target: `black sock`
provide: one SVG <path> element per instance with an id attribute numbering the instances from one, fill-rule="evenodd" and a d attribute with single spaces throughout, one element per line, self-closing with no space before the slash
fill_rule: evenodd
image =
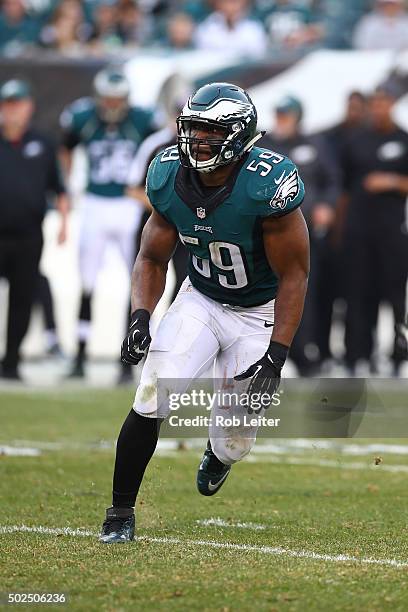
<path id="1" fill-rule="evenodd" d="M 161 419 L 140 416 L 132 408 L 121 428 L 117 444 L 113 483 L 113 491 L 112 506 L 119 507 L 134 507 L 137 495 L 147 466 L 156 448 L 161 421 Z"/>
<path id="2" fill-rule="evenodd" d="M 81 298 L 79 316 L 79 323 L 89 324 L 91 320 L 91 306 L 92 294 L 82 293 Z M 87 341 L 83 339 L 78 342 L 78 348 L 76 358 L 76 362 L 81 364 L 85 362 L 86 353 Z"/>
<path id="3" fill-rule="evenodd" d="M 82 340 L 78 342 L 78 347 L 77 351 L 76 360 L 79 363 L 83 363 L 85 360 L 87 343 L 83 340 Z"/>

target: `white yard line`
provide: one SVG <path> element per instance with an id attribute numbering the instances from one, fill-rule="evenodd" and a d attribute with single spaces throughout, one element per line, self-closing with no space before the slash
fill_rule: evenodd
<path id="1" fill-rule="evenodd" d="M 38 456 L 42 453 L 38 448 L 26 447 L 27 446 L 22 447 L 14 446 L 0 445 L 0 455 L 7 456 Z"/>
<path id="2" fill-rule="evenodd" d="M 35 533 L 49 535 L 54 535 L 61 536 L 59 535 L 80 536 L 96 536 L 97 534 L 91 531 L 80 529 L 73 529 L 68 527 L 62 528 L 52 528 L 40 526 L 35 527 L 31 527 L 24 525 L 19 526 L 13 525 L 15 526 L 0 526 L 0 534 L 14 533 L 18 532 L 27 533 Z"/>
<path id="3" fill-rule="evenodd" d="M 260 439 L 253 449 L 250 455 L 264 455 L 301 454 L 322 451 L 334 451 L 340 455 L 361 456 L 374 454 L 385 454 L 408 455 L 408 444 L 380 443 L 345 443 L 339 440 L 331 439 L 297 439 L 285 439 L 264 443 Z M 110 450 L 115 447 L 116 440 L 97 440 L 93 442 L 86 442 L 62 440 L 53 442 L 29 440 L 7 440 L 1 439 L 1 444 L 11 446 L 30 447 L 45 450 L 86 450 L 93 449 Z M 164 455 L 178 453 L 180 441 L 185 443 L 188 450 L 203 450 L 207 440 L 195 438 L 189 439 L 162 439 L 158 441 L 157 453 Z"/>
<path id="4" fill-rule="evenodd" d="M 361 558 L 348 555 L 332 555 L 317 553 L 311 551 L 303 550 L 296 551 L 279 547 L 262 546 L 202 540 L 184 540 L 179 538 L 169 537 L 160 537 L 138 536 L 136 540 L 150 543 L 154 543 L 197 547 L 198 546 L 245 552 L 251 552 L 269 555 L 289 557 L 294 558 L 326 561 L 331 562 L 349 562 L 393 567 L 398 568 L 408 568 L 408 561 L 401 561 L 394 559 Z M 29 533 L 36 533 L 46 535 L 66 535 L 76 537 L 95 537 L 99 534 L 91 531 L 80 529 L 63 528 L 31 527 L 23 525 L 19 526 L 0 526 L 0 534 L 14 533 L 18 532 Z"/>
<path id="5" fill-rule="evenodd" d="M 280 454 L 284 453 L 326 450 L 333 451 L 347 455 L 357 455 L 376 454 L 380 453 L 385 454 L 395 454 L 408 455 L 408 444 L 399 444 L 379 442 L 362 443 L 352 442 L 344 442 L 343 439 L 321 439 L 296 438 L 292 439 L 278 439 L 271 442 L 262 443 L 260 440 L 251 453 L 262 454 Z"/>
<path id="6" fill-rule="evenodd" d="M 232 523 L 224 520 L 219 517 L 207 518 L 209 519 L 196 520 L 196 524 L 207 527 L 208 526 L 222 527 L 233 528 L 238 528 L 254 530 L 265 530 L 267 526 L 259 524 L 255 524 L 250 522 L 245 523 L 245 522 Z"/>
<path id="7" fill-rule="evenodd" d="M 317 467 L 321 467 L 336 468 L 344 470 L 355 470 L 376 471 L 381 472 L 383 471 L 397 473 L 408 473 L 408 465 L 384 465 L 382 462 L 379 466 L 371 463 L 341 461 L 341 457 L 337 460 L 313 459 L 290 457 L 285 458 L 281 457 L 265 456 L 257 456 L 251 455 L 246 458 L 246 462 L 255 463 L 271 463 L 285 465 L 295 465 Z"/>

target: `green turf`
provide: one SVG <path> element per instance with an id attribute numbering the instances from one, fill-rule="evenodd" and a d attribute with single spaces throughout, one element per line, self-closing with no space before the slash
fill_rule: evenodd
<path id="1" fill-rule="evenodd" d="M 70 610 L 269 610 L 408 610 L 407 569 L 354 562 L 333 562 L 193 545 L 187 541 L 200 540 L 275 547 L 333 555 L 344 554 L 360 558 L 393 559 L 408 562 L 406 473 L 383 471 L 387 463 L 404 463 L 405 457 L 386 457 L 378 469 L 370 469 L 373 457 L 342 457 L 339 468 L 259 462 L 236 465 L 222 491 L 211 499 L 198 496 L 194 483 L 198 459 L 197 452 L 189 451 L 153 459 L 141 492 L 137 515 L 139 536 L 179 538 L 183 544 L 159 543 L 146 540 L 123 546 L 101 546 L 95 538 L 16 533 L 0 536 L 0 591 L 68 592 Z M 80 528 L 97 531 L 109 500 L 113 455 L 112 449 L 102 450 L 95 445 L 101 440 L 113 441 L 132 401 L 132 391 L 65 392 L 60 394 L 0 394 L 0 444 L 18 440 L 65 443 L 62 449 L 45 451 L 38 457 L 0 457 L 0 482 L 1 512 L 0 525 L 19 525 Z M 197 525 L 197 520 L 218 516 L 229 523 L 248 522 L 265 525 L 265 531 Z M 307 456 L 313 460 L 339 458 L 337 452 L 311 450 Z M 348 469 L 347 462 L 366 462 L 367 470 Z"/>

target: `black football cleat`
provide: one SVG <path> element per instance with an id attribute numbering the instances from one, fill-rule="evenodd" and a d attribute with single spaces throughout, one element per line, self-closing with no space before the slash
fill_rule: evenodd
<path id="1" fill-rule="evenodd" d="M 106 518 L 103 524 L 99 538 L 100 542 L 109 544 L 114 543 L 124 543 L 132 541 L 134 539 L 135 527 L 135 518 L 133 508 L 119 508 L 111 507 L 106 510 Z"/>
<path id="2" fill-rule="evenodd" d="M 19 382 L 19 383 L 23 382 L 23 380 L 17 367 L 11 368 L 7 368 L 3 366 L 3 367 L 0 372 L 0 378 L 2 378 L 5 380 L 12 382 Z"/>
<path id="3" fill-rule="evenodd" d="M 212 496 L 219 490 L 225 481 L 231 469 L 231 466 L 223 464 L 216 456 L 213 452 L 211 446 L 210 441 L 208 441 L 206 450 L 205 451 L 197 473 L 197 487 L 200 494 L 207 496 Z"/>
<path id="4" fill-rule="evenodd" d="M 84 362 L 80 360 L 75 359 L 69 372 L 66 377 L 68 379 L 81 379 L 85 377 Z"/>

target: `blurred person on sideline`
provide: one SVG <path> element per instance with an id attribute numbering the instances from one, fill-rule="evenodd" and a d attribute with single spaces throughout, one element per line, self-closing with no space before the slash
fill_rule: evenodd
<path id="1" fill-rule="evenodd" d="M 400 91 L 391 82 L 377 87 L 370 101 L 370 124 L 354 131 L 344 144 L 341 158 L 344 194 L 347 204 L 347 211 L 345 216 L 343 244 L 346 280 L 346 293 L 347 307 L 345 340 L 346 350 L 346 364 L 351 374 L 358 373 L 360 364 L 370 362 L 373 356 L 375 331 L 378 305 L 382 300 L 389 303 L 393 309 L 395 333 L 391 358 L 394 374 L 398 374 L 400 366 L 408 357 L 407 343 L 403 331 L 407 313 L 406 302 L 406 289 L 408 274 L 408 239 L 406 221 L 406 201 L 408 193 L 408 134 L 395 124 L 392 115 L 392 110 Z"/>
<path id="2" fill-rule="evenodd" d="M 266 29 L 269 35 L 271 45 L 278 50 L 284 50 L 309 49 L 321 41 L 325 34 L 324 27 L 310 6 L 295 0 L 276 0 L 270 1 L 266 0 L 255 3 L 255 9 Z"/>
<path id="3" fill-rule="evenodd" d="M 61 214 L 61 226 L 57 241 L 62 244 L 66 238 L 66 227 L 69 204 L 59 169 L 56 150 L 49 138 L 31 127 L 31 121 L 34 109 L 34 102 L 28 83 L 14 78 L 3 84 L 0 89 L 1 124 L 0 129 L 0 189 L 1 195 L 0 218 L 0 276 L 7 278 L 9 285 L 9 301 L 6 348 L 2 363 L 1 375 L 4 379 L 21 380 L 19 369 L 20 355 L 20 347 L 27 330 L 38 280 L 38 271 L 43 242 L 42 233 L 42 222 L 47 209 L 47 201 L 50 194 L 56 195 L 56 204 Z"/>
<path id="4" fill-rule="evenodd" d="M 2 0 L 0 7 L 0 52 L 4 55 L 10 56 L 17 55 L 23 52 L 28 48 L 35 46 L 38 43 L 41 25 L 40 20 L 32 16 L 27 12 L 26 5 L 23 0 Z"/>
<path id="5" fill-rule="evenodd" d="M 340 188 L 340 182 L 337 167 L 323 138 L 303 134 L 301 126 L 303 114 L 303 106 L 296 97 L 286 96 L 278 102 L 275 108 L 275 129 L 262 138 L 259 146 L 278 151 L 287 156 L 296 164 L 303 178 L 306 190 L 303 205 L 303 211 L 309 229 L 311 248 L 311 270 L 303 317 L 291 347 L 290 356 L 302 377 L 316 374 L 319 363 L 331 357 L 329 342 L 331 322 L 328 312 L 328 300 L 330 300 L 331 287 L 326 268 L 334 257 L 331 244 L 331 232 L 335 218 L 335 207 Z"/>
<path id="6" fill-rule="evenodd" d="M 344 141 L 352 134 L 355 129 L 360 127 L 367 123 L 368 113 L 369 111 L 367 98 L 362 92 L 355 90 L 350 93 L 347 98 L 344 118 L 337 124 L 322 133 L 322 135 L 327 141 L 337 160 L 343 147 Z"/>
<path id="7" fill-rule="evenodd" d="M 93 24 L 92 31 L 89 42 L 89 46 L 94 52 L 101 53 L 119 48 L 122 44 L 121 37 L 118 28 L 118 14 L 119 16 L 118 6 L 115 0 L 101 0 L 94 6 L 93 17 Z"/>
<path id="8" fill-rule="evenodd" d="M 397 51 L 408 48 L 408 14 L 404 5 L 404 0 L 377 0 L 373 11 L 361 18 L 356 27 L 353 36 L 353 46 L 357 49 L 364 50 L 389 49 Z"/>
<path id="9" fill-rule="evenodd" d="M 166 27 L 166 39 L 165 44 L 170 47 L 177 50 L 189 49 L 193 48 L 193 39 L 195 27 L 193 19 L 186 13 L 179 12 L 174 14 L 168 19 Z"/>
<path id="10" fill-rule="evenodd" d="M 193 20 L 196 25 L 202 22 L 215 10 L 215 6 L 216 0 L 202 0 L 198 2 L 194 0 L 186 0 L 181 3 L 181 10 L 189 15 Z"/>
<path id="11" fill-rule="evenodd" d="M 117 31 L 123 45 L 130 46 L 140 46 L 144 44 L 150 34 L 150 30 L 148 20 L 138 3 L 134 0 L 119 0 L 118 4 L 117 23 Z"/>
<path id="12" fill-rule="evenodd" d="M 38 278 L 34 301 L 34 305 L 41 308 L 44 324 L 45 347 L 46 357 L 63 357 L 63 353 L 59 342 L 56 321 L 55 317 L 53 296 L 48 278 L 40 272 Z"/>
<path id="13" fill-rule="evenodd" d="M 253 58 L 261 58 L 265 55 L 267 48 L 267 37 L 261 22 L 249 17 L 250 4 L 248 0 L 215 0 L 214 10 L 197 28 L 194 35 L 195 46 L 204 51 L 221 51 L 233 53 Z"/>
<path id="14" fill-rule="evenodd" d="M 129 84 L 122 72 L 108 67 L 97 74 L 94 81 L 95 97 L 79 99 L 65 109 L 60 119 L 63 131 L 62 154 L 66 171 L 70 172 L 73 150 L 78 146 L 83 146 L 88 162 L 88 179 L 86 191 L 81 208 L 81 222 L 79 252 L 79 262 L 82 290 L 79 316 L 77 353 L 70 373 L 70 377 L 85 377 L 86 350 L 91 328 L 91 303 L 99 272 L 103 264 L 103 254 L 110 241 L 116 244 L 130 274 L 134 261 L 134 237 L 142 218 L 143 205 L 126 195 L 127 179 L 129 168 L 138 148 L 144 139 L 157 128 L 152 112 L 129 104 Z M 131 379 L 131 369 L 123 363 L 119 382 L 125 383 Z"/>
<path id="15" fill-rule="evenodd" d="M 84 53 L 84 45 L 88 41 L 91 31 L 91 26 L 84 21 L 84 14 L 81 3 L 76 0 L 63 0 L 57 7 L 52 16 L 50 23 L 43 28 L 41 34 L 41 42 L 43 46 L 55 49 L 59 53 L 68 55 Z"/>
<path id="16" fill-rule="evenodd" d="M 324 307 L 317 330 L 318 345 L 322 362 L 322 373 L 329 372 L 332 365 L 332 357 L 329 340 L 334 316 L 344 322 L 344 308 L 337 309 L 336 315 L 334 307 L 336 300 L 345 296 L 345 285 L 342 242 L 342 232 L 347 201 L 342 196 L 337 199 L 335 222 L 330 231 L 329 240 L 331 247 L 327 250 L 327 255 L 321 262 L 321 286 Z M 369 111 L 367 97 L 359 91 L 353 91 L 347 96 L 345 112 L 343 119 L 331 128 L 320 133 L 321 137 L 326 141 L 341 176 L 341 154 L 345 144 L 355 131 L 367 124 Z"/>

